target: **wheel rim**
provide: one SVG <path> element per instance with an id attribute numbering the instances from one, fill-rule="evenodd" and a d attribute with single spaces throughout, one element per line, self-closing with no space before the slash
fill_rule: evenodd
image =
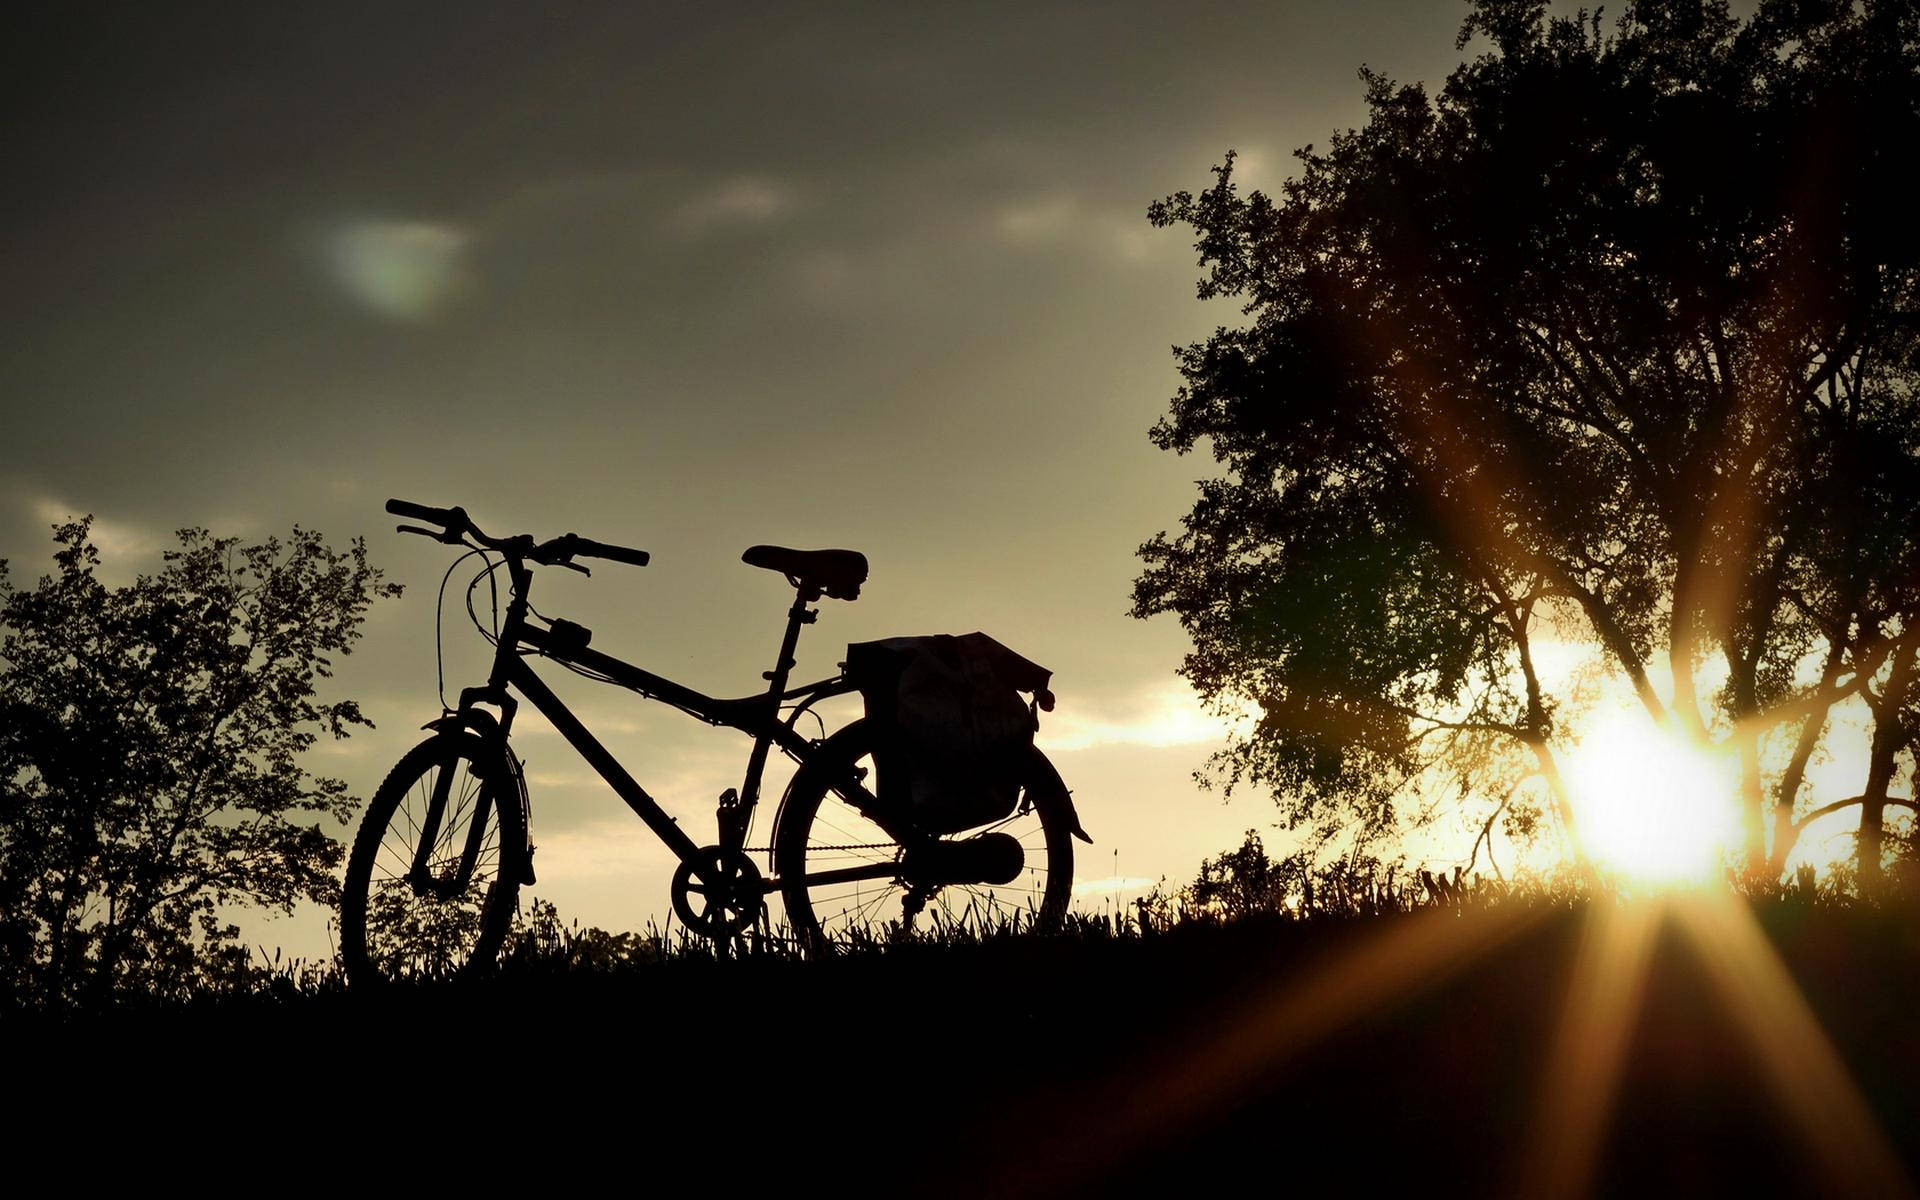
<path id="1" fill-rule="evenodd" d="M 500 804 L 480 802 L 486 786 L 466 754 L 444 753 L 432 757 L 395 801 L 368 865 L 364 925 L 365 959 L 374 972 L 387 979 L 452 975 L 467 967 L 495 933 L 489 927 L 490 907 L 502 880 L 503 863 Z M 445 813 L 428 859 L 428 876 L 436 886 L 422 892 L 410 877 L 434 787 L 443 772 L 452 771 Z M 462 880 L 460 868 L 475 835 L 475 819 L 484 818 L 469 873 Z"/>
<path id="2" fill-rule="evenodd" d="M 789 889 L 789 921 L 801 938 L 839 944 L 888 939 L 907 929 L 917 936 L 962 937 L 1029 931 L 1043 922 L 1051 906 L 1054 921 L 1063 910 L 1071 873 L 1054 869 L 1071 850 L 1062 844 L 1069 835 L 1062 821 L 1046 822 L 1030 788 L 1009 818 L 952 836 L 963 839 L 991 831 L 1011 835 L 1022 846 L 1026 861 L 1018 877 L 1005 885 L 945 885 L 925 896 L 922 911 L 910 918 L 913 890 L 894 877 Z M 885 830 L 831 790 L 820 797 L 807 822 L 804 861 L 792 864 L 804 876 L 852 868 L 898 863 L 903 849 Z M 1049 883 L 1057 873 L 1068 876 L 1055 884 L 1054 904 L 1049 905 Z M 794 911 L 798 891 L 804 891 L 808 912 Z M 856 760 L 873 780 L 871 756 Z"/>

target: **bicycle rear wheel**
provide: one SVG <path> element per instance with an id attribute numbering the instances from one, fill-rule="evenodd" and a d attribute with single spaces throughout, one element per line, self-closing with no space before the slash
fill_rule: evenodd
<path id="1" fill-rule="evenodd" d="M 359 987 L 408 978 L 440 978 L 477 974 L 491 968 L 508 931 L 517 902 L 519 864 L 512 848 L 524 845 L 523 814 L 516 775 L 500 753 L 476 736 L 441 733 L 416 747 L 396 764 L 371 800 L 350 854 L 341 907 L 342 959 L 350 981 Z M 433 814 L 435 790 L 443 788 L 441 812 Z"/>
<path id="2" fill-rule="evenodd" d="M 1017 807 L 1008 818 L 942 840 L 961 841 L 991 832 L 1012 836 L 1025 855 L 1018 874 L 1005 884 L 971 883 L 918 888 L 889 868 L 901 864 L 906 848 L 861 810 L 874 779 L 873 736 L 863 720 L 835 733 L 795 779 L 782 806 L 773 852 L 791 934 L 808 949 L 827 949 L 838 943 L 897 936 L 902 932 L 965 938 L 1015 932 L 1056 933 L 1065 918 L 1073 880 L 1073 829 L 1077 826 L 1058 776 L 1037 749 Z M 873 876 L 852 881 L 833 875 L 848 872 Z"/>

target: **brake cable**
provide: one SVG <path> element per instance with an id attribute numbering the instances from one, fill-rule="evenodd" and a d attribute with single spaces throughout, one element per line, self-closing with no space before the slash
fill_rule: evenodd
<path id="1" fill-rule="evenodd" d="M 446 702 L 444 683 L 444 660 L 443 617 L 445 589 L 455 568 L 467 558 L 484 552 L 478 549 L 470 549 L 467 553 L 455 558 L 443 575 L 436 601 L 436 665 L 437 689 L 444 713 L 450 713 L 454 710 Z"/>

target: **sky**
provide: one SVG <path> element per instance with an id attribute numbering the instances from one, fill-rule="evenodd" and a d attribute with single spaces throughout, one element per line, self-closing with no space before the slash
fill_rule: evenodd
<path id="1" fill-rule="evenodd" d="M 1191 778 L 1224 735 L 1174 673 L 1187 644 L 1176 622 L 1128 617 L 1138 545 L 1180 521 L 1211 461 L 1157 451 L 1146 435 L 1179 383 L 1170 351 L 1240 314 L 1195 300 L 1191 238 L 1148 226 L 1146 205 L 1178 189 L 1199 190 L 1229 148 L 1255 187 L 1283 180 L 1294 149 L 1364 120 L 1358 67 L 1437 85 L 1458 61 L 1459 4 L 1289 4 L 707 5 L 282 4 L 59 7 L 9 18 L 3 89 L 9 178 L 0 233 L 0 552 L 23 584 L 50 567 L 50 524 L 92 512 L 109 581 L 151 568 L 179 526 L 257 538 L 301 524 L 340 544 L 359 534 L 406 597 L 377 607 L 328 694 L 358 698 L 379 728 L 316 750 L 309 764 L 367 794 L 436 713 L 433 596 L 448 548 L 394 534 L 387 497 L 466 507 L 488 532 L 576 533 L 651 550 L 653 565 L 539 579 L 534 603 L 594 628 L 594 645 L 713 695 L 748 694 L 771 663 L 790 593 L 778 576 L 739 563 L 749 544 L 854 548 L 869 555 L 872 577 L 857 603 L 828 602 L 801 642 L 798 677 L 831 675 L 848 641 L 980 629 L 1054 671 L 1058 707 L 1040 733 L 1096 842 L 1078 849 L 1081 904 L 1166 876 L 1174 884 L 1275 817 L 1268 798 L 1201 792 Z M 670 855 L 530 709 L 515 734 L 532 786 L 541 896 L 581 923 L 631 929 L 666 913 Z M 745 762 L 747 739 L 550 670 L 545 674 L 666 808 L 699 832 Z M 448 603 L 449 690 L 484 674 L 484 649 Z M 257 939 L 317 954 L 326 932 L 312 912 L 261 926 Z"/>

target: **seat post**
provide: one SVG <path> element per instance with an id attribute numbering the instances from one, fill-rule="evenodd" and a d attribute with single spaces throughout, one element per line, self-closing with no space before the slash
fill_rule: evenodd
<path id="1" fill-rule="evenodd" d="M 785 691 L 790 672 L 795 664 L 795 653 L 801 626 L 817 621 L 818 611 L 807 607 L 809 603 L 821 599 L 820 589 L 801 583 L 796 589 L 796 598 L 790 609 L 777 661 L 773 670 L 762 674 L 770 683 L 769 697 L 776 697 Z"/>
<path id="2" fill-rule="evenodd" d="M 778 698 L 785 691 L 790 672 L 795 663 L 794 655 L 801 626 L 817 621 L 818 611 L 807 606 L 821 597 L 819 589 L 799 583 L 795 601 L 789 611 L 777 662 L 773 670 L 763 673 L 763 677 L 770 682 L 766 700 L 766 725 L 757 731 L 740 793 L 739 805 L 749 813 L 758 799 L 760 781 L 771 743 L 773 726 L 778 717 Z M 743 837 L 745 830 L 743 824 L 740 831 Z"/>

